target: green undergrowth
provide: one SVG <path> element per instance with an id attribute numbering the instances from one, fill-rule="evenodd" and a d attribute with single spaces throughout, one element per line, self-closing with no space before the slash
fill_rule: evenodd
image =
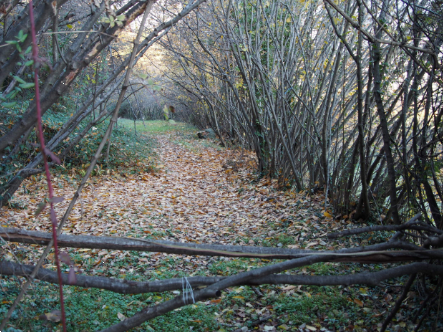
<path id="1" fill-rule="evenodd" d="M 265 326 L 273 326 L 279 331 L 298 331 L 300 326 L 308 326 L 316 329 L 325 328 L 331 331 L 376 331 L 395 303 L 395 299 L 401 292 L 400 285 L 406 282 L 406 278 L 398 278 L 374 287 L 364 285 L 342 286 L 278 285 L 262 285 L 258 287 L 244 286 L 225 289 L 219 298 L 189 305 L 149 321 L 132 331 L 232 331 L 243 328 L 244 331 L 263 331 Z M 227 276 L 278 262 L 258 259 L 216 257 L 208 260 L 204 265 L 199 257 L 170 255 L 164 256 L 153 268 L 149 262 L 157 254 L 131 251 L 113 260 L 98 264 L 96 259 L 87 260 L 74 249 L 69 249 L 71 257 L 77 266 L 81 266 L 85 275 L 113 277 L 130 281 L 151 281 L 200 275 Z M 182 289 L 170 292 L 122 295 L 108 291 L 69 286 L 64 286 L 68 331 L 96 331 L 117 323 L 126 317 L 130 317 L 145 307 L 155 305 L 182 295 Z M 60 323 L 41 320 L 41 316 L 59 308 L 58 286 L 37 281 L 30 290 L 13 315 L 9 326 L 22 331 L 50 331 L 59 327 Z M 359 273 L 368 270 L 376 271 L 387 267 L 380 265 L 369 266 L 361 264 L 318 263 L 311 266 L 283 272 L 304 275 L 331 275 Z M 0 296 L 3 300 L 0 306 L 0 316 L 3 316 L 7 309 L 19 292 L 19 278 L 3 277 L 0 280 Z M 404 318 L 413 316 L 411 302 L 403 304 L 398 319 L 400 326 L 405 331 L 413 330 Z M 67 270 L 67 266 L 63 266 L 63 270 Z"/>
<path id="2" fill-rule="evenodd" d="M 177 132 L 183 135 L 187 135 L 197 130 L 191 125 L 186 123 L 178 122 L 171 120 L 167 121 L 163 120 L 159 120 L 143 121 L 137 120 L 135 126 L 137 133 L 146 133 L 159 134 L 172 133 Z M 118 126 L 126 128 L 132 132 L 134 132 L 134 121 L 129 119 L 118 119 Z"/>
<path id="3" fill-rule="evenodd" d="M 124 171 L 126 173 L 130 173 L 149 172 L 153 171 L 156 158 L 155 154 L 153 150 L 155 143 L 154 139 L 145 135 L 136 135 L 133 130 L 125 126 L 114 128 L 111 136 L 109 150 L 107 143 L 105 146 L 94 170 L 92 175 L 99 175 L 103 174 L 108 170 Z M 55 167 L 56 172 L 72 174 L 72 169 L 76 175 L 83 176 L 104 135 L 109 124 L 109 119 L 91 128 L 87 134 L 61 159 L 61 165 Z M 44 116 L 42 120 L 45 140 L 47 142 L 54 136 L 68 119 L 70 115 L 63 113 L 56 113 L 49 111 Z M 2 173 L 14 173 L 14 169 L 24 167 L 36 153 L 36 146 L 31 144 L 23 144 L 14 159 L 14 163 L 4 164 L 0 165 Z M 74 132 L 67 141 L 67 145 L 84 129 L 84 125 L 81 124 Z M 30 136 L 29 141 L 36 142 L 38 141 L 34 130 Z M 61 150 L 52 151 L 57 155 L 60 155 Z"/>
<path id="4" fill-rule="evenodd" d="M 119 129 L 123 127 L 129 130 L 133 133 L 137 132 L 139 134 L 143 136 L 147 135 L 151 137 L 160 134 L 174 134 L 172 141 L 175 144 L 180 145 L 197 154 L 202 148 L 210 147 L 221 151 L 222 148 L 217 141 L 210 139 L 199 139 L 196 134 L 198 130 L 190 124 L 179 122 L 172 120 L 167 121 L 163 120 L 142 121 L 138 120 L 135 124 L 135 130 L 134 127 L 134 121 L 129 119 L 119 119 L 118 122 Z"/>
<path id="5" fill-rule="evenodd" d="M 110 145 L 108 151 L 108 144 L 106 144 L 98 161 L 95 172 L 98 176 L 106 169 L 111 169 L 123 171 L 126 173 L 131 173 L 148 172 L 152 170 L 156 157 L 153 149 L 155 145 L 155 141 L 149 137 L 138 135 L 125 127 L 121 127 L 114 128 L 110 140 Z M 78 144 L 74 148 L 63 161 L 64 162 L 62 166 L 68 169 L 73 168 L 78 168 L 81 175 L 89 165 L 91 159 L 98 147 L 104 136 L 108 123 L 104 123 L 99 126 L 93 127 L 89 134 Z"/>

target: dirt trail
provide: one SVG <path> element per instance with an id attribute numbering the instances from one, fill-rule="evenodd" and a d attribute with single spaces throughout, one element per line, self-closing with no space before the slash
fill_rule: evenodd
<path id="1" fill-rule="evenodd" d="M 253 184 L 252 168 L 236 162 L 239 158 L 232 151 L 211 146 L 207 141 L 198 141 L 171 134 L 157 136 L 158 144 L 157 152 L 161 162 L 158 172 L 138 175 L 112 175 L 92 178 L 77 204 L 63 233 L 78 234 L 124 236 L 151 236 L 155 238 L 183 242 L 286 246 L 297 248 L 323 248 L 326 243 L 320 238 L 332 229 L 342 226 L 329 218 L 324 218 L 323 198 L 275 190 L 275 182 L 265 179 Z M 29 207 L 23 210 L 5 209 L 0 210 L 1 224 L 5 227 L 18 227 L 29 230 L 49 231 L 51 225 L 46 211 L 36 218 L 33 213 L 45 192 L 45 180 L 27 182 L 28 194 L 19 193 L 17 200 Z M 55 178 L 56 195 L 67 197 L 65 201 L 57 205 L 57 216 L 62 216 L 76 187 L 65 179 Z"/>

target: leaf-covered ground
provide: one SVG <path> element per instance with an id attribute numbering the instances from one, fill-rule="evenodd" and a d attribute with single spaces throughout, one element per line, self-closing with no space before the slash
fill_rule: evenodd
<path id="1" fill-rule="evenodd" d="M 254 172 L 255 162 L 253 155 L 244 151 L 222 149 L 215 144 L 181 137 L 174 134 L 157 136 L 158 143 L 157 152 L 159 158 L 154 172 L 135 174 L 120 173 L 93 177 L 83 192 L 64 230 L 65 234 L 79 234 L 128 236 L 147 235 L 168 240 L 207 243 L 289 246 L 295 248 L 319 248 L 326 245 L 324 237 L 328 231 L 339 229 L 348 223 L 344 221 L 334 221 L 331 217 L 331 211 L 325 208 L 323 195 L 310 196 L 305 193 L 278 190 L 276 182 L 266 178 L 257 181 L 257 176 Z M 24 186 L 14 201 L 27 209 L 0 209 L 0 217 L 4 226 L 21 228 L 29 230 L 50 231 L 50 223 L 47 210 L 36 217 L 34 213 L 39 203 L 43 201 L 46 190 L 46 180 L 42 177 L 32 177 Z M 53 179 L 57 196 L 64 196 L 66 200 L 56 205 L 57 215 L 61 217 L 75 191 L 77 182 L 74 178 L 61 175 Z"/>
<path id="2" fill-rule="evenodd" d="M 222 148 L 208 140 L 197 140 L 190 131 L 173 131 L 154 135 L 157 141 L 156 151 L 158 158 L 153 168 L 149 160 L 140 161 L 140 169 L 151 169 L 155 171 L 131 174 L 116 172 L 93 177 L 82 194 L 64 229 L 63 233 L 154 238 L 184 242 L 234 244 L 319 249 L 335 249 L 341 247 L 372 243 L 375 239 L 354 238 L 345 243 L 328 242 L 325 237 L 326 233 L 346 228 L 352 223 L 345 219 L 334 219 L 321 193 L 315 195 L 278 190 L 276 182 L 267 178 L 259 179 L 254 172 L 255 164 L 254 156 L 246 151 Z M 200 331 L 272 331 L 276 330 L 313 331 L 375 330 L 394 303 L 393 295 L 386 293 L 380 288 L 354 287 L 355 288 L 284 286 L 242 287 L 227 290 L 220 299 L 194 305 L 145 324 L 140 330 L 173 331 L 195 330 Z M 110 276 L 136 280 L 149 280 L 181 276 L 204 275 L 227 275 L 271 263 L 266 260 L 198 257 L 147 253 L 81 249 L 69 249 L 79 273 Z M 81 331 L 95 330 L 134 313 L 148 303 L 155 303 L 176 296 L 177 293 L 153 294 L 133 297 L 131 301 L 105 291 L 90 291 L 94 300 L 92 305 L 101 308 L 102 314 L 84 320 L 85 316 L 99 314 L 87 309 L 87 304 L 78 300 L 81 289 L 72 288 L 67 291 L 67 306 L 71 305 L 69 320 Z M 17 208 L 0 209 L 0 218 L 2 227 L 17 227 L 29 230 L 50 231 L 50 222 L 46 211 L 35 217 L 37 206 L 45 197 L 46 185 L 44 177 L 34 177 L 24 183 L 12 206 Z M 57 213 L 60 218 L 75 191 L 78 179 L 73 173 L 59 173 L 53 180 L 57 196 L 64 196 L 65 200 L 57 205 Z M 292 273 L 311 274 L 354 273 L 364 267 L 357 265 L 317 264 Z M 7 244 L 6 255 L 9 259 L 18 259 L 24 263 L 34 263 L 42 247 Z M 397 327 L 407 329 L 402 312 L 397 319 Z M 40 308 L 44 313 L 54 309 L 54 302 Z M 44 267 L 54 269 L 53 254 Z M 54 287 L 41 284 L 42 289 Z"/>

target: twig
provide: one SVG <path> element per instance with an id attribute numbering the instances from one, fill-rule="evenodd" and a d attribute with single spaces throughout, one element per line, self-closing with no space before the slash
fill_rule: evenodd
<path id="1" fill-rule="evenodd" d="M 380 331 L 383 332 L 385 331 L 388 325 L 392 320 L 395 316 L 399 309 L 403 301 L 406 297 L 409 290 L 417 276 L 418 275 L 415 274 L 411 275 L 405 286 L 402 294 L 395 304 L 395 306 L 383 323 L 383 324 Z"/>
<path id="2" fill-rule="evenodd" d="M 416 327 L 414 331 L 414 332 L 418 332 L 420 328 L 422 323 L 429 313 L 432 307 L 432 306 L 437 299 L 437 296 L 434 296 L 428 303 L 426 300 L 426 305 L 427 303 L 428 307 L 426 311 L 421 318 Z"/>
<path id="3" fill-rule="evenodd" d="M 418 221 L 421 217 L 420 213 L 411 218 L 407 223 L 400 225 L 391 225 L 375 226 L 371 226 L 354 229 L 346 230 L 341 232 L 331 233 L 326 236 L 330 239 L 333 239 L 345 236 L 353 235 L 370 232 L 379 231 L 398 231 L 406 229 L 423 229 L 427 230 L 430 228 L 421 227 L 421 225 L 417 225 Z M 438 229 L 434 230 L 435 231 Z"/>
<path id="4" fill-rule="evenodd" d="M 258 297 L 263 297 L 263 294 L 258 287 L 251 287 L 254 292 L 255 292 Z"/>

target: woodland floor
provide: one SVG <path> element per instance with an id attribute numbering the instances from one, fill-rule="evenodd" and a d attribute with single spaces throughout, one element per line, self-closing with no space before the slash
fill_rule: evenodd
<path id="1" fill-rule="evenodd" d="M 131 174 L 116 172 L 92 177 L 64 228 L 64 234 L 80 234 L 153 238 L 173 241 L 320 249 L 333 249 L 371 243 L 372 239 L 352 238 L 342 242 L 327 242 L 326 233 L 353 226 L 348 219 L 333 219 L 322 194 L 313 195 L 279 190 L 275 181 L 265 178 L 259 180 L 254 172 L 255 162 L 253 155 L 245 151 L 220 148 L 215 141 L 196 139 L 193 132 L 173 131 L 155 134 L 157 159 L 154 172 Z M 172 331 L 270 331 L 279 330 L 302 331 L 374 331 L 394 303 L 393 296 L 378 289 L 363 288 L 284 286 L 242 287 L 226 290 L 221 299 L 191 306 L 179 313 L 165 316 L 142 326 L 139 330 Z M 228 275 L 267 264 L 268 260 L 256 260 L 100 250 L 70 249 L 69 253 L 74 260 L 79 273 L 110 276 L 135 280 L 150 280 L 193 275 Z M 157 303 L 177 293 L 155 294 L 123 300 L 119 294 L 118 301 L 94 290 L 88 298 L 94 311 L 78 299 L 81 289 L 67 290 L 67 306 L 72 305 L 72 321 L 82 331 L 92 331 L 106 326 L 134 313 L 148 303 Z M 16 227 L 29 230 L 50 231 L 50 222 L 46 211 L 35 217 L 34 212 L 46 193 L 45 178 L 34 177 L 26 182 L 15 199 L 23 208 L 0 209 L 0 219 L 2 227 Z M 57 215 L 61 217 L 76 189 L 78 178 L 69 173 L 59 175 L 53 179 L 57 196 L 64 196 L 65 200 L 57 205 Z M 362 266 L 355 264 L 317 264 L 292 273 L 323 274 L 358 272 Z M 7 255 L 15 254 L 22 263 L 32 264 L 43 249 L 36 246 L 7 244 Z M 41 289 L 51 288 L 52 302 L 43 301 L 35 314 L 51 311 L 56 305 L 56 291 L 50 286 L 40 285 Z M 54 269 L 53 254 L 48 257 L 45 268 Z M 401 330 L 408 330 L 400 315 L 397 323 Z M 85 312 L 76 319 L 76 312 Z"/>

